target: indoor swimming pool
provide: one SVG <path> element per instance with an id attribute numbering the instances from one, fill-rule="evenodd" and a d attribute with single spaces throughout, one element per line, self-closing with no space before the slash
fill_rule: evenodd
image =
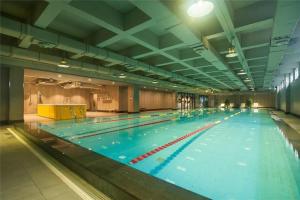
<path id="1" fill-rule="evenodd" d="M 242 110 L 232 109 L 228 110 L 214 109 L 200 109 L 187 112 L 171 111 L 142 113 L 142 114 L 121 115 L 113 117 L 88 118 L 83 120 L 76 120 L 52 122 L 46 122 L 39 125 L 41 129 L 58 137 L 94 152 L 107 157 L 165 181 L 212 199 L 300 199 L 300 163 L 299 156 L 274 122 L 267 110 Z"/>

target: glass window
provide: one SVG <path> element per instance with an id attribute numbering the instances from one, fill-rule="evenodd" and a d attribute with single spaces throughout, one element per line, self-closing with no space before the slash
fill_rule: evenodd
<path id="1" fill-rule="evenodd" d="M 290 82 L 291 84 L 294 80 L 294 78 L 293 73 L 290 73 Z"/>
<path id="2" fill-rule="evenodd" d="M 286 87 L 288 87 L 289 83 L 289 75 L 287 74 L 286 73 L 285 80 Z"/>
<path id="3" fill-rule="evenodd" d="M 294 80 L 298 79 L 299 75 L 299 68 L 297 68 L 299 67 L 295 68 L 294 73 Z"/>

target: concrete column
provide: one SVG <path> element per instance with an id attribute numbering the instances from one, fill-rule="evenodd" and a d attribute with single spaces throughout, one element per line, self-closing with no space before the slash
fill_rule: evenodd
<path id="1" fill-rule="evenodd" d="M 290 107 L 291 109 L 291 84 L 289 84 L 289 85 L 286 89 L 286 113 L 290 113 L 291 112 Z"/>
<path id="2" fill-rule="evenodd" d="M 0 124 L 7 124 L 9 120 L 9 68 L 1 66 L 0 67 Z"/>
<path id="3" fill-rule="evenodd" d="M 24 69 L 20 67 L 10 67 L 9 74 L 9 120 L 10 122 L 23 121 L 24 111 L 24 90 L 23 86 L 24 78 Z"/>
<path id="4" fill-rule="evenodd" d="M 128 89 L 128 113 L 134 113 L 139 112 L 139 92 L 140 90 L 138 86 L 129 86 Z"/>
<path id="5" fill-rule="evenodd" d="M 122 112 L 128 112 L 128 87 L 122 86 L 120 86 L 119 89 L 119 110 L 117 111 Z"/>

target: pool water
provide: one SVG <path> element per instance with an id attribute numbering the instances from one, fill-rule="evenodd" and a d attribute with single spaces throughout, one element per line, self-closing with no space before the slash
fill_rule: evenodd
<path id="1" fill-rule="evenodd" d="M 298 154 L 293 149 L 266 110 L 239 110 L 201 109 L 182 113 L 177 111 L 158 112 L 128 115 L 122 115 L 114 117 L 90 118 L 78 121 L 61 121 L 41 124 L 40 128 L 50 133 L 95 152 L 178 186 L 213 199 L 300 199 L 300 162 Z M 148 153 L 173 141 L 177 141 L 151 154 Z M 211 125 L 211 127 L 198 131 L 194 131 L 202 128 Z M 181 139 L 183 135 L 195 132 Z M 134 158 L 138 161 L 133 163 Z"/>

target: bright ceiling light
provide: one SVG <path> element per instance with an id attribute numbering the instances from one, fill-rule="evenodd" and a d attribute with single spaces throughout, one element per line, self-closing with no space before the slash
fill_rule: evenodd
<path id="1" fill-rule="evenodd" d="M 250 82 L 252 80 L 247 79 L 243 80 L 246 82 Z"/>
<path id="2" fill-rule="evenodd" d="M 173 85 L 173 87 L 177 87 L 179 86 Z"/>
<path id="3" fill-rule="evenodd" d="M 214 4 L 212 2 L 203 0 L 199 0 L 190 6 L 187 12 L 189 16 L 194 17 L 202 17 L 209 14 L 213 9 L 214 8 Z"/>
<path id="4" fill-rule="evenodd" d="M 229 58 L 235 57 L 239 54 L 236 53 L 234 48 L 229 48 L 228 50 L 228 54 L 226 54 L 226 57 Z"/>
<path id="5" fill-rule="evenodd" d="M 236 74 L 240 75 L 245 75 L 247 73 L 243 72 L 240 72 Z"/>
<path id="6" fill-rule="evenodd" d="M 157 84 L 159 82 L 155 80 L 151 82 L 154 84 Z"/>

